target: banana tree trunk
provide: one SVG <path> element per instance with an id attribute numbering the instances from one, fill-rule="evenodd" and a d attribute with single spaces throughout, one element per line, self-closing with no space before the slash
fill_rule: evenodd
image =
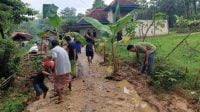
<path id="1" fill-rule="evenodd" d="M 104 54 L 104 62 L 106 62 L 106 51 L 105 42 L 104 44 L 104 48 L 103 46 Z"/>
<path id="2" fill-rule="evenodd" d="M 112 42 L 112 57 L 113 65 L 114 69 L 113 74 L 116 74 L 118 70 L 118 66 L 117 62 L 115 49 L 114 42 Z"/>

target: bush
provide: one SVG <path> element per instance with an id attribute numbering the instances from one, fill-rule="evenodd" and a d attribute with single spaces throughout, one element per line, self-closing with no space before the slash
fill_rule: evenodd
<path id="1" fill-rule="evenodd" d="M 5 78 L 6 78 L 15 73 L 19 71 L 20 61 L 21 63 L 21 58 L 17 56 L 18 50 L 19 52 L 19 48 L 17 44 L 18 43 L 16 43 L 12 40 L 8 38 L 6 39 L 0 39 L 0 69 L 1 67 L 0 72 L 0 79 L 4 77 Z"/>
<path id="2" fill-rule="evenodd" d="M 181 17 L 176 16 L 177 19 L 176 24 L 176 29 L 178 33 L 194 32 L 200 32 L 200 20 L 192 20 L 186 19 L 181 16 Z"/>
<path id="3" fill-rule="evenodd" d="M 165 70 L 161 69 L 161 70 L 155 72 L 154 76 L 152 80 L 153 84 L 155 87 L 166 91 L 173 90 L 176 84 L 180 83 L 181 81 L 185 80 L 186 76 L 186 75 L 183 71 L 182 69 L 173 69 Z"/>
<path id="4" fill-rule="evenodd" d="M 28 98 L 26 95 L 21 95 L 23 94 L 18 93 L 18 95 L 13 97 L 13 95 L 11 98 L 7 99 L 7 100 L 4 104 L 2 108 L 0 108 L 0 112 L 22 112 L 24 109 L 26 105 L 26 102 Z"/>

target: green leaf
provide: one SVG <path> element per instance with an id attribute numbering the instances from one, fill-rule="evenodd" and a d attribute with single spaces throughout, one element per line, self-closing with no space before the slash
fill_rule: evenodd
<path id="1" fill-rule="evenodd" d="M 120 7 L 118 2 L 117 5 L 117 6 L 115 10 L 114 19 L 114 23 L 117 22 L 120 17 Z"/>
<path id="2" fill-rule="evenodd" d="M 51 17 L 49 18 L 51 18 L 57 15 L 57 13 L 58 7 L 56 5 L 52 4 L 43 4 L 43 18 Z"/>
<path id="3" fill-rule="evenodd" d="M 124 17 L 119 20 L 113 27 L 114 32 L 115 34 L 122 30 L 131 20 L 133 17 L 131 13 L 128 14 Z"/>
<path id="4" fill-rule="evenodd" d="M 88 43 L 82 35 L 78 33 L 74 32 L 68 32 L 70 33 L 66 33 L 65 36 L 73 37 L 80 41 L 82 45 L 87 45 Z"/>
<path id="5" fill-rule="evenodd" d="M 91 24 L 97 29 L 101 31 L 106 32 L 111 35 L 113 34 L 109 26 L 101 24 L 98 20 L 92 18 L 86 17 L 82 18 L 87 22 Z"/>
<path id="6" fill-rule="evenodd" d="M 55 17 L 49 18 L 50 23 L 54 28 L 58 28 L 61 24 L 62 22 L 61 18 L 57 15 L 53 16 Z"/>

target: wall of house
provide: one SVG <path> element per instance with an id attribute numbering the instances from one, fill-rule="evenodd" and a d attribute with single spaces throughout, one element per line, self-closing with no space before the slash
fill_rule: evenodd
<path id="1" fill-rule="evenodd" d="M 108 18 L 107 18 L 110 23 L 113 23 L 114 21 L 114 16 L 113 18 L 114 15 L 112 10 L 111 9 L 108 13 Z"/>
<path id="2" fill-rule="evenodd" d="M 165 35 L 169 33 L 168 22 L 167 20 L 158 20 L 160 21 L 156 21 L 155 24 L 153 24 L 150 28 L 150 29 L 147 34 L 147 36 L 154 36 L 161 35 Z M 139 20 L 139 24 L 135 31 L 136 31 L 136 35 L 137 37 L 141 37 L 144 36 L 149 26 L 152 24 L 153 20 Z"/>

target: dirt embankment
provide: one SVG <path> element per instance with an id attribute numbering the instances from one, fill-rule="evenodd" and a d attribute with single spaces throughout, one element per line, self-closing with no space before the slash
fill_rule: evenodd
<path id="1" fill-rule="evenodd" d="M 121 66 L 119 72 L 112 77 L 112 79 L 117 81 L 126 80 L 133 85 L 135 89 L 143 100 L 147 102 L 151 105 L 155 107 L 160 111 L 158 112 L 200 112 L 200 108 L 198 104 L 190 97 L 189 97 L 185 91 L 181 89 L 177 89 L 175 92 L 165 93 L 155 93 L 154 88 L 149 85 L 150 79 L 150 77 L 147 77 L 143 75 L 139 75 L 139 72 L 135 69 L 131 68 L 129 65 L 123 64 L 125 65 Z"/>

